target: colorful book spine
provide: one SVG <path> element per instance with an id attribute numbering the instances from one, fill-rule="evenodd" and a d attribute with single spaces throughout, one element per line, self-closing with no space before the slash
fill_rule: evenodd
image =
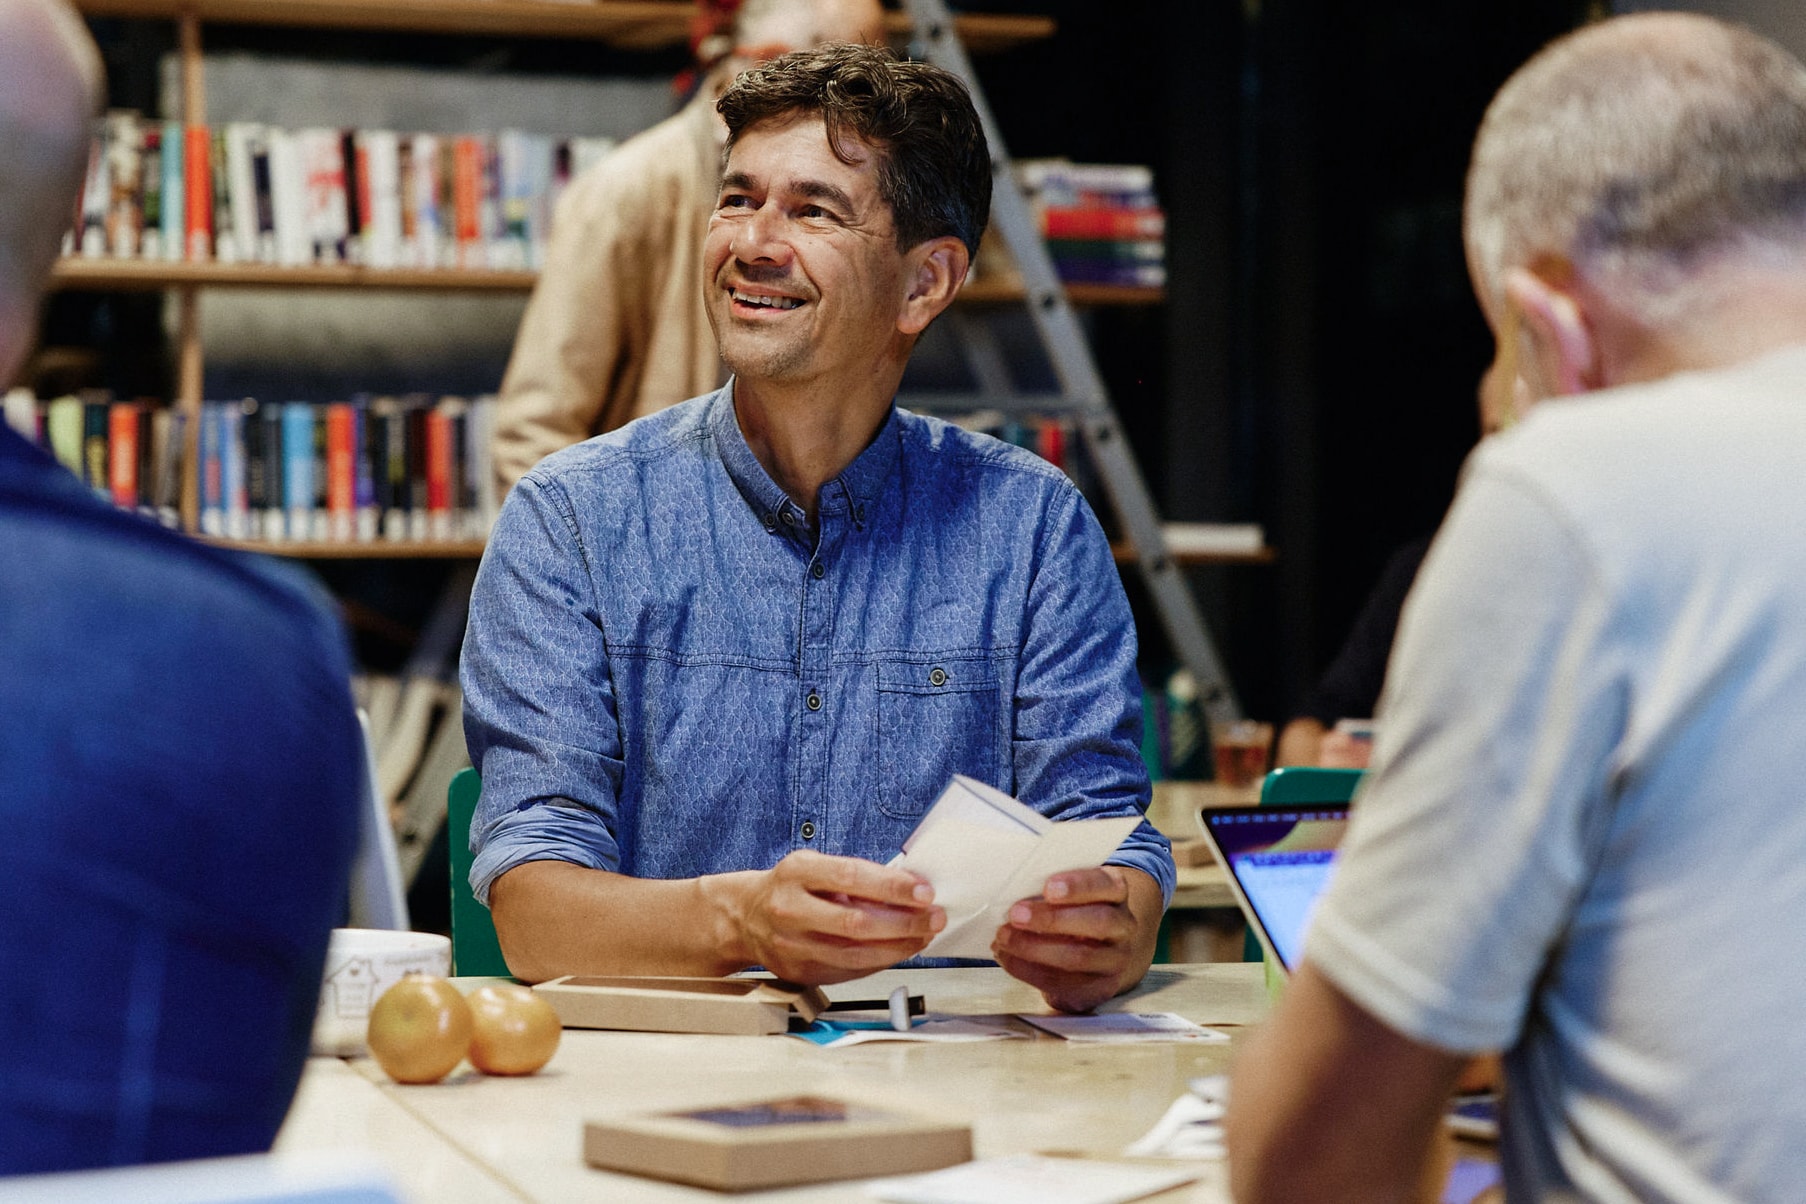
<path id="1" fill-rule="evenodd" d="M 162 123 L 161 132 L 161 254 L 166 261 L 180 261 L 185 255 L 187 214 L 184 189 L 185 175 L 185 135 L 180 121 L 168 120 Z"/>
<path id="2" fill-rule="evenodd" d="M 376 496 L 376 475 L 369 398 L 361 396 L 353 399 L 354 473 L 355 538 L 362 543 L 377 539 L 380 522 L 380 510 Z"/>
<path id="3" fill-rule="evenodd" d="M 449 540 L 452 535 L 453 441 L 451 414 L 441 408 L 435 407 L 425 412 L 425 457 L 427 538 L 433 540 Z"/>
<path id="4" fill-rule="evenodd" d="M 108 482 L 111 499 L 116 506 L 134 510 L 139 502 L 139 406 L 130 402 L 114 402 L 108 410 Z"/>
<path id="5" fill-rule="evenodd" d="M 209 160 L 209 175 L 212 185 L 212 211 L 210 220 L 214 238 L 214 256 L 220 263 L 237 263 L 245 258 L 239 245 L 231 205 L 231 175 L 229 142 L 225 126 L 211 131 L 208 148 Z"/>
<path id="6" fill-rule="evenodd" d="M 224 533 L 229 539 L 242 540 L 250 537 L 249 520 L 250 511 L 247 484 L 247 469 L 244 438 L 244 408 L 242 402 L 224 402 L 217 406 L 219 430 L 221 491 L 224 514 Z"/>
<path id="7" fill-rule="evenodd" d="M 206 262 L 212 259 L 213 227 L 212 139 L 210 131 L 203 125 L 187 125 L 184 130 L 184 157 L 185 171 L 183 187 L 186 235 L 186 259 L 191 262 Z"/>
<path id="8" fill-rule="evenodd" d="M 141 186 L 141 204 L 138 224 L 141 231 L 139 247 L 139 256 L 150 261 L 163 259 L 163 129 L 161 124 L 152 122 L 142 127 Z"/>
<path id="9" fill-rule="evenodd" d="M 267 401 L 259 406 L 258 423 L 261 429 L 259 448 L 263 465 L 264 494 L 261 526 L 262 538 L 275 541 L 286 539 L 287 529 L 284 472 L 285 464 L 283 446 L 283 405 Z"/>
<path id="10" fill-rule="evenodd" d="M 271 161 L 269 128 L 259 124 L 252 127 L 247 138 L 251 172 L 255 232 L 256 260 L 267 265 L 280 262 L 276 228 L 274 186 Z"/>
<path id="11" fill-rule="evenodd" d="M 241 430 L 246 502 L 245 537 L 252 540 L 266 538 L 264 516 L 268 506 L 270 485 L 264 448 L 265 426 L 261 413 L 266 407 L 254 399 L 247 398 L 239 405 L 242 412 Z"/>
<path id="12" fill-rule="evenodd" d="M 326 406 L 327 509 L 329 518 L 329 538 L 338 541 L 350 541 L 355 533 L 356 487 L 356 411 L 348 403 L 336 402 Z"/>
<path id="13" fill-rule="evenodd" d="M 1156 209 L 1117 209 L 1093 207 L 1049 207 L 1041 211 L 1042 233 L 1049 238 L 1104 239 L 1163 239 L 1165 232 L 1164 212 Z"/>
<path id="14" fill-rule="evenodd" d="M 345 244 L 348 262 L 361 265 L 366 262 L 364 232 L 369 216 L 369 200 L 364 164 L 359 154 L 354 130 L 346 129 L 338 131 L 341 159 L 343 166 L 347 224 Z"/>
<path id="15" fill-rule="evenodd" d="M 152 414 L 153 452 L 155 471 L 152 499 L 158 521 L 166 527 L 175 528 L 180 524 L 182 469 L 186 448 L 187 414 L 167 407 L 160 407 Z"/>
<path id="16" fill-rule="evenodd" d="M 143 141 L 139 117 L 134 111 L 114 110 L 105 119 L 105 156 L 107 163 L 106 240 L 108 253 L 115 257 L 129 259 L 138 257 L 142 232 L 143 214 Z"/>
<path id="17" fill-rule="evenodd" d="M 453 222 L 459 266 L 466 268 L 481 268 L 487 264 L 482 244 L 481 210 L 485 171 L 481 144 L 474 135 L 462 135 L 454 139 Z"/>
<path id="18" fill-rule="evenodd" d="M 82 432 L 84 417 L 81 400 L 73 396 L 62 396 L 50 402 L 46 409 L 46 430 L 51 452 L 64 467 L 79 478 L 82 474 Z"/>
<path id="19" fill-rule="evenodd" d="M 283 450 L 283 495 L 287 518 L 287 536 L 294 540 L 310 540 L 314 497 L 313 456 L 314 424 L 313 407 L 307 402 L 291 401 L 282 406 Z"/>
<path id="20" fill-rule="evenodd" d="M 219 537 L 225 535 L 225 500 L 223 450 L 223 406 L 217 402 L 203 402 L 201 406 L 199 461 L 200 487 L 200 526 L 202 534 Z"/>
<path id="21" fill-rule="evenodd" d="M 110 400 L 103 397 L 85 396 L 82 403 L 83 424 L 82 429 L 81 473 L 85 483 L 103 497 L 110 496 L 109 469 L 107 446 L 109 427 Z"/>

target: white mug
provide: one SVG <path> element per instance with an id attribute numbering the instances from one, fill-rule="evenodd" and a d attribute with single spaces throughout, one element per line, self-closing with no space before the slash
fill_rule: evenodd
<path id="1" fill-rule="evenodd" d="M 356 1056 L 367 1052 L 366 1034 L 370 1010 L 381 994 L 411 971 L 446 976 L 450 970 L 450 940 L 438 934 L 372 929 L 340 928 L 332 931 L 324 972 L 321 994 L 312 1036 L 311 1049 L 315 1055 Z"/>

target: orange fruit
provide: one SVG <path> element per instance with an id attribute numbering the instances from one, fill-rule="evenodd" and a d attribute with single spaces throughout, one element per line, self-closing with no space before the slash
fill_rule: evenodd
<path id="1" fill-rule="evenodd" d="M 525 1075 L 535 1073 L 551 1058 L 561 1039 L 562 1025 L 553 1007 L 527 987 L 514 984 L 490 984 L 479 988 L 468 996 L 473 1022 L 468 1054 L 473 1065 L 483 1073 L 495 1075 Z"/>
<path id="2" fill-rule="evenodd" d="M 382 994 L 370 1011 L 367 1036 L 371 1053 L 390 1077 L 399 1083 L 433 1083 L 444 1077 L 463 1059 L 471 1042 L 472 1012 L 459 991 L 443 978 L 411 972 Z"/>

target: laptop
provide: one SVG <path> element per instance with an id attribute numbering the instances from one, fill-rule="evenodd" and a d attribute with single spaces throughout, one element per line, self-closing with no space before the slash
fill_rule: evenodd
<path id="1" fill-rule="evenodd" d="M 1331 880 L 1348 817 L 1348 803 L 1211 809 L 1201 811 L 1202 825 L 1219 864 L 1223 866 L 1246 920 L 1273 963 L 1290 974 L 1302 960 L 1306 930 L 1316 905 Z"/>

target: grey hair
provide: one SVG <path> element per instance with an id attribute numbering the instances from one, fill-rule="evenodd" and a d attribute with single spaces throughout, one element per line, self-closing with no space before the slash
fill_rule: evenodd
<path id="1" fill-rule="evenodd" d="M 1710 267 L 1730 255 L 1795 259 L 1806 256 L 1806 68 L 1777 45 L 1737 25 L 1692 14 L 1667 13 L 1622 17 L 1588 27 L 1553 42 L 1513 75 L 1489 106 L 1478 135 L 1467 179 L 1465 234 L 1479 287 L 1498 302 L 1506 271 L 1559 255 L 1652 326 L 1667 326 L 1703 299 Z"/>

